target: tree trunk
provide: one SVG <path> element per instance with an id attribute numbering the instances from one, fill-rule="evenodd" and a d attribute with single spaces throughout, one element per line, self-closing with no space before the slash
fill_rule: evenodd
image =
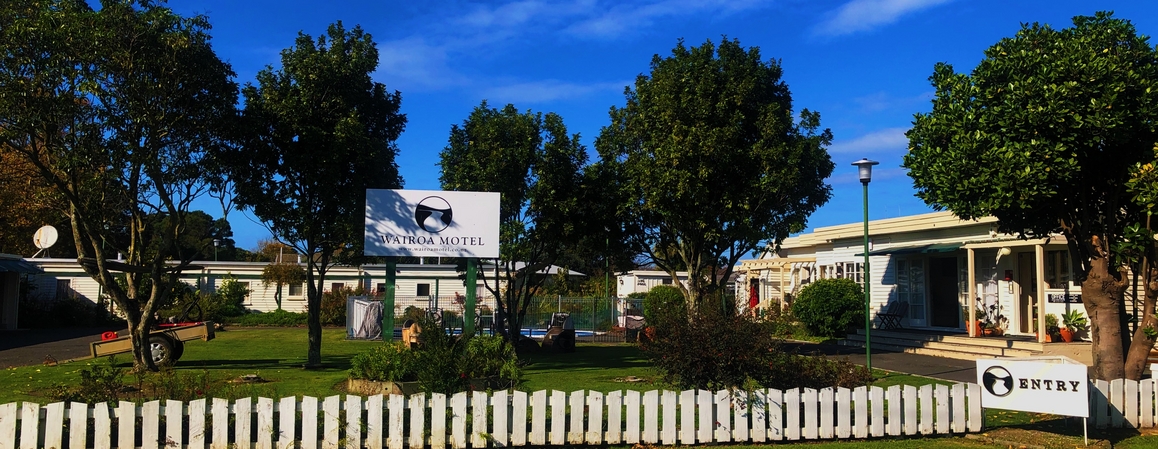
<path id="1" fill-rule="evenodd" d="M 160 371 L 152 358 L 149 342 L 150 332 L 152 324 L 152 320 L 127 314 L 126 318 L 132 349 L 132 354 L 134 361 L 134 368 L 138 370 L 142 369 L 153 372 Z"/>
<path id="2" fill-rule="evenodd" d="M 1083 299 L 1092 327 L 1091 335 L 1092 341 L 1093 368 L 1092 377 L 1097 379 L 1110 380 L 1125 377 L 1125 348 L 1123 344 L 1123 329 L 1121 323 L 1120 307 L 1127 284 L 1124 276 L 1111 267 L 1108 258 L 1096 255 L 1089 260 L 1090 268 L 1086 278 L 1081 285 Z M 1100 248 L 1102 254 L 1108 254 L 1105 248 Z"/>
<path id="3" fill-rule="evenodd" d="M 1144 279 L 1144 304 L 1140 319 L 1127 353 L 1125 369 L 1126 378 L 1136 380 L 1141 379 L 1150 351 L 1154 347 L 1155 339 L 1151 336 L 1158 336 L 1158 320 L 1155 316 L 1155 301 L 1158 296 L 1158 268 L 1147 267 Z"/>
<path id="4" fill-rule="evenodd" d="M 315 286 L 314 277 L 314 271 L 312 266 L 309 266 L 306 275 L 307 290 L 308 288 L 307 307 L 308 345 L 307 360 L 304 369 L 316 369 L 321 367 L 321 347 L 322 331 L 320 321 L 320 311 L 321 293 L 319 288 Z"/>

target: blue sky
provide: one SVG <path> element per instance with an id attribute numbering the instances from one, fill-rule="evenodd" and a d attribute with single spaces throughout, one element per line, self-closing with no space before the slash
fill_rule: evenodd
<path id="1" fill-rule="evenodd" d="M 822 126 L 832 129 L 835 139 L 829 151 L 837 167 L 830 180 L 834 197 L 808 220 L 810 228 L 861 221 L 861 189 L 852 162 L 864 157 L 880 161 L 870 187 L 870 219 L 880 219 L 931 211 L 915 196 L 911 182 L 900 165 L 908 143 L 903 134 L 911 125 L 913 114 L 929 111 L 932 88 L 927 80 L 936 62 L 949 62 L 960 72 L 971 71 L 989 46 L 1016 33 L 1022 23 L 1037 22 L 1068 28 L 1071 17 L 1108 9 L 1133 22 L 1143 35 L 1158 32 L 1158 1 L 987 0 L 690 0 L 452 1 L 411 2 L 350 0 L 312 1 L 288 0 L 172 0 L 168 5 L 183 14 L 207 14 L 213 26 L 213 44 L 220 57 L 231 63 L 241 84 L 253 82 L 256 73 L 268 65 L 279 67 L 279 51 L 291 45 L 299 31 L 317 37 L 333 22 L 341 19 L 348 28 L 359 24 L 378 42 L 380 65 L 373 78 L 402 93 L 402 110 L 410 120 L 399 141 L 398 163 L 407 189 L 439 189 L 438 154 L 446 144 L 451 124 L 459 123 L 485 98 L 494 108 L 512 102 L 518 109 L 560 113 L 571 133 L 578 133 L 594 159 L 593 141 L 607 121 L 609 107 L 624 105 L 623 89 L 639 74 L 647 74 L 652 55 L 668 56 L 680 37 L 690 46 L 733 37 L 746 47 L 759 47 L 763 58 L 780 60 L 797 109 L 820 111 Z M 229 215 L 238 246 L 251 249 L 269 233 L 250 215 L 234 211 Z M 209 199 L 197 205 L 213 216 L 221 216 L 221 208 Z"/>

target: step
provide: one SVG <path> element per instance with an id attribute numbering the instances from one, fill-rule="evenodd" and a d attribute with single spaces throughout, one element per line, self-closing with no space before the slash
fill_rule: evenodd
<path id="1" fill-rule="evenodd" d="M 917 341 L 950 343 L 967 345 L 984 346 L 1035 351 L 1044 351 L 1044 344 L 1036 341 L 1021 339 L 1009 339 L 1002 337 L 969 337 L 965 335 L 943 335 L 928 333 L 888 331 L 875 329 L 871 332 L 871 336 L 874 341 L 879 337 Z M 849 337 L 864 335 L 864 329 L 858 329 L 855 334 L 849 334 Z"/>
<path id="2" fill-rule="evenodd" d="M 1029 352 L 1022 354 L 1013 353 L 1015 354 L 997 355 L 992 353 L 971 351 L 969 348 L 954 348 L 950 349 L 942 348 L 922 347 L 902 346 L 887 344 L 879 344 L 874 340 L 872 344 L 873 349 L 877 349 L 887 351 L 899 352 L 965 360 L 972 360 L 992 358 L 1029 356 L 1038 354 Z M 863 347 L 863 342 L 849 342 L 841 341 L 842 345 L 859 347 Z"/>
<path id="3" fill-rule="evenodd" d="M 873 348 L 883 344 L 894 347 L 917 348 L 932 350 L 956 352 L 968 354 L 975 356 L 998 357 L 1023 357 L 1040 355 L 1042 351 L 1037 351 L 1030 349 L 983 345 L 963 344 L 955 340 L 951 342 L 933 341 L 917 341 L 892 338 L 879 338 L 873 335 L 872 340 Z M 854 346 L 863 346 L 864 340 L 863 335 L 850 335 L 845 341 Z M 965 339 L 966 343 L 973 339 Z"/>

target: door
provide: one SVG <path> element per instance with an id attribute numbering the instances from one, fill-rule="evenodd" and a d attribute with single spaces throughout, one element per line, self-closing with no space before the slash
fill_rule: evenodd
<path id="1" fill-rule="evenodd" d="M 927 327 L 926 316 L 927 315 L 925 281 L 924 261 L 919 259 L 911 260 L 899 258 L 896 262 L 896 275 L 898 300 L 909 302 L 908 325 L 915 327 Z"/>
<path id="2" fill-rule="evenodd" d="M 1037 292 L 1037 285 L 1035 261 L 1035 253 L 1024 252 L 1018 254 L 1018 278 L 1019 288 L 1017 305 L 1018 321 L 1018 331 L 1024 333 L 1036 332 L 1032 327 L 1031 317 L 1035 311 Z"/>
<path id="3" fill-rule="evenodd" d="M 957 257 L 944 257 L 942 258 L 930 258 L 929 263 L 929 292 L 931 307 L 931 317 L 932 325 L 938 327 L 955 328 L 959 326 L 959 319 L 960 311 L 959 302 Z"/>

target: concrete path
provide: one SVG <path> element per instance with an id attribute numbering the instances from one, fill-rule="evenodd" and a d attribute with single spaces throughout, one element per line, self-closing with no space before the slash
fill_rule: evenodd
<path id="1" fill-rule="evenodd" d="M 54 360 L 58 362 L 90 357 L 90 342 L 99 341 L 102 332 L 112 330 L 124 333 L 126 329 L 113 327 L 111 328 L 79 328 L 0 331 L 0 368 L 7 368 L 19 366 L 40 365 Z"/>

